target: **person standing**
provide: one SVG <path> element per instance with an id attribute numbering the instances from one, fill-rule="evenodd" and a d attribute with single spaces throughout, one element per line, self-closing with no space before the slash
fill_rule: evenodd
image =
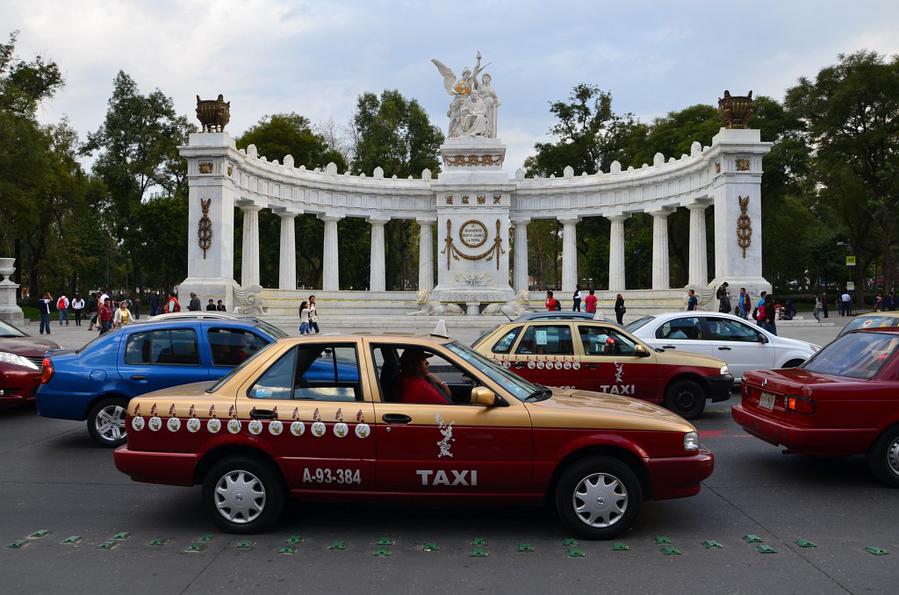
<path id="1" fill-rule="evenodd" d="M 554 298 L 552 290 L 547 290 L 546 294 L 545 305 L 547 311 L 555 311 L 560 309 L 559 301 Z"/>
<path id="2" fill-rule="evenodd" d="M 851 297 L 848 290 L 845 290 L 841 297 L 841 316 L 851 316 Z"/>
<path id="3" fill-rule="evenodd" d="M 884 298 L 882 292 L 878 292 L 875 299 L 874 306 L 874 312 L 881 311 L 885 311 L 884 304 Z"/>
<path id="4" fill-rule="evenodd" d="M 199 299 L 195 293 L 191 292 L 190 295 L 190 299 L 188 307 L 188 311 L 201 311 L 201 303 Z"/>
<path id="5" fill-rule="evenodd" d="M 687 311 L 693 311 L 697 309 L 698 304 L 698 300 L 693 289 L 688 289 Z"/>
<path id="6" fill-rule="evenodd" d="M 891 289 L 887 294 L 885 298 L 885 308 L 890 311 L 894 311 L 896 306 L 895 297 L 895 290 Z"/>
<path id="7" fill-rule="evenodd" d="M 168 299 L 164 307 L 164 313 L 172 313 L 181 311 L 181 307 L 179 302 L 174 291 L 171 291 Z"/>
<path id="8" fill-rule="evenodd" d="M 88 331 L 92 331 L 95 325 L 99 326 L 97 319 L 99 310 L 98 294 L 95 292 L 90 295 L 87 306 L 88 314 L 90 318 Z"/>
<path id="9" fill-rule="evenodd" d="M 98 315 L 98 321 L 100 329 L 100 335 L 104 334 L 110 330 L 112 325 L 113 317 L 111 310 L 111 300 L 107 297 L 105 301 L 103 301 L 99 308 Z"/>
<path id="10" fill-rule="evenodd" d="M 307 301 L 302 301 L 299 309 L 300 321 L 299 331 L 300 335 L 310 334 L 309 315 L 310 310 Z"/>
<path id="11" fill-rule="evenodd" d="M 317 313 L 317 308 L 315 299 L 315 295 L 310 295 L 308 299 L 309 317 L 309 324 L 310 332 L 313 332 L 317 334 L 320 333 L 318 322 Z"/>
<path id="12" fill-rule="evenodd" d="M 85 301 L 81 298 L 79 293 L 75 293 L 71 303 L 71 307 L 74 313 L 75 321 L 76 326 L 81 326 L 81 320 L 83 312 L 85 307 Z"/>
<path id="13" fill-rule="evenodd" d="M 59 325 L 62 326 L 64 320 L 66 325 L 68 325 L 68 310 L 70 303 L 69 299 L 63 294 L 56 300 L 56 306 L 58 313 Z"/>
<path id="14" fill-rule="evenodd" d="M 573 295 L 573 306 L 572 311 L 581 312 L 581 298 L 582 300 L 580 286 L 576 284 L 576 288 Z"/>
<path id="15" fill-rule="evenodd" d="M 773 294 L 767 294 L 765 298 L 765 318 L 766 324 L 765 329 L 777 336 L 776 323 L 777 314 L 776 311 L 776 307 L 774 301 Z"/>
<path id="16" fill-rule="evenodd" d="M 820 324 L 821 322 L 821 315 L 823 307 L 822 306 L 822 295 L 818 294 L 815 298 L 815 303 L 814 307 L 813 314 L 816 320 Z"/>
<path id="17" fill-rule="evenodd" d="M 758 325 L 763 328 L 767 328 L 766 307 L 765 308 L 767 292 L 766 291 L 762 291 L 754 312 L 754 316 Z"/>
<path id="18" fill-rule="evenodd" d="M 149 304 L 149 316 L 152 317 L 158 314 L 158 307 L 159 297 L 156 291 L 151 291 L 148 298 Z"/>
<path id="19" fill-rule="evenodd" d="M 824 319 L 828 318 L 828 306 L 829 308 L 828 297 L 825 291 L 821 293 L 822 309 Z"/>
<path id="20" fill-rule="evenodd" d="M 738 306 L 737 304 L 738 311 L 737 313 L 739 317 L 743 319 L 747 319 L 748 314 L 751 308 L 751 302 L 749 296 L 744 287 L 740 287 L 740 292 L 738 298 Z"/>
<path id="21" fill-rule="evenodd" d="M 723 282 L 716 292 L 716 297 L 719 302 L 719 312 L 724 313 L 730 313 L 731 311 L 728 286 L 728 282 Z"/>
<path id="22" fill-rule="evenodd" d="M 131 311 L 127 308 L 127 304 L 124 300 L 119 303 L 119 307 L 115 311 L 113 319 L 113 325 L 115 328 L 119 328 L 128 324 L 131 322 L 132 316 Z"/>
<path id="23" fill-rule="evenodd" d="M 616 300 L 614 306 L 615 313 L 617 322 L 619 326 L 623 326 L 623 317 L 626 312 L 625 301 L 621 293 L 617 293 Z"/>
<path id="24" fill-rule="evenodd" d="M 141 312 L 141 303 L 140 294 L 138 294 L 133 301 L 131 309 L 133 314 L 134 320 L 139 320 Z"/>
<path id="25" fill-rule="evenodd" d="M 211 298 L 210 298 L 207 303 L 205 310 L 208 311 L 216 311 L 216 305 L 213 299 Z"/>
<path id="26" fill-rule="evenodd" d="M 39 300 L 40 318 L 40 329 L 39 327 L 40 334 L 51 334 L 50 323 L 50 309 L 53 301 L 49 292 L 45 292 L 44 296 Z"/>
<path id="27" fill-rule="evenodd" d="M 592 288 L 588 290 L 588 295 L 584 298 L 585 304 L 585 309 L 587 313 L 595 314 L 597 305 L 597 297 L 595 296 L 595 292 Z"/>
<path id="28" fill-rule="evenodd" d="M 222 312 L 226 312 L 226 307 L 224 303 L 223 304 L 223 300 L 219 299 L 217 302 L 216 306 L 216 310 Z"/>

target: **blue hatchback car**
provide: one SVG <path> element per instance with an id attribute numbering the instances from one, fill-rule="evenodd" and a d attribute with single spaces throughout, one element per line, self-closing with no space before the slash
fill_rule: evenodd
<path id="1" fill-rule="evenodd" d="M 37 395 L 37 412 L 45 417 L 86 421 L 90 436 L 102 446 L 115 447 L 126 441 L 125 420 L 126 406 L 130 398 L 152 391 L 186 383 L 217 380 L 265 346 L 288 335 L 280 329 L 257 319 L 233 317 L 210 319 L 172 319 L 158 322 L 136 323 L 100 336 L 79 349 L 56 352 L 44 361 L 43 379 Z"/>

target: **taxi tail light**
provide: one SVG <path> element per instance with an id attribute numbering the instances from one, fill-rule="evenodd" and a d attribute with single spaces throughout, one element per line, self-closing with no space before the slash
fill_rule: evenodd
<path id="1" fill-rule="evenodd" d="M 785 409 L 790 412 L 801 414 L 813 414 L 815 410 L 815 406 L 814 401 L 811 397 L 791 395 L 787 395 L 785 398 Z"/>
<path id="2" fill-rule="evenodd" d="M 41 379 L 41 384 L 47 384 L 51 379 L 53 375 L 54 371 L 51 360 L 48 358 L 44 358 L 42 362 Z"/>

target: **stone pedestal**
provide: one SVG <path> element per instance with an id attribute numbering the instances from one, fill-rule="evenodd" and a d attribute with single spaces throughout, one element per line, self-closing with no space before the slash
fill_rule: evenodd
<path id="1" fill-rule="evenodd" d="M 16 299 L 16 290 L 20 286 L 9 279 L 15 270 L 14 266 L 15 258 L 0 258 L 0 319 L 21 328 L 24 324 L 24 313 L 17 304 Z"/>

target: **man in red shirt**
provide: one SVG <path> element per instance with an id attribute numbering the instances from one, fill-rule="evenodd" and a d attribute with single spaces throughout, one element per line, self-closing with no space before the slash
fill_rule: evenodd
<path id="1" fill-rule="evenodd" d="M 585 311 L 588 313 L 595 313 L 596 309 L 597 299 L 594 293 L 594 289 L 591 288 L 588 295 L 585 299 Z"/>
<path id="2" fill-rule="evenodd" d="M 451 403 L 451 393 L 447 384 L 438 377 L 429 372 L 428 359 L 429 355 L 422 350 L 407 348 L 403 353 L 400 359 L 401 372 L 397 385 L 397 392 L 400 403 L 421 403 L 446 405 Z"/>
<path id="3" fill-rule="evenodd" d="M 560 309 L 558 300 L 553 297 L 553 293 L 551 290 L 547 290 L 547 297 L 545 301 L 545 305 L 548 311 L 555 311 Z"/>
<path id="4" fill-rule="evenodd" d="M 100 323 L 100 334 L 104 334 L 110 330 L 112 325 L 112 319 L 111 302 L 108 297 L 100 306 L 98 312 L 98 319 Z"/>

